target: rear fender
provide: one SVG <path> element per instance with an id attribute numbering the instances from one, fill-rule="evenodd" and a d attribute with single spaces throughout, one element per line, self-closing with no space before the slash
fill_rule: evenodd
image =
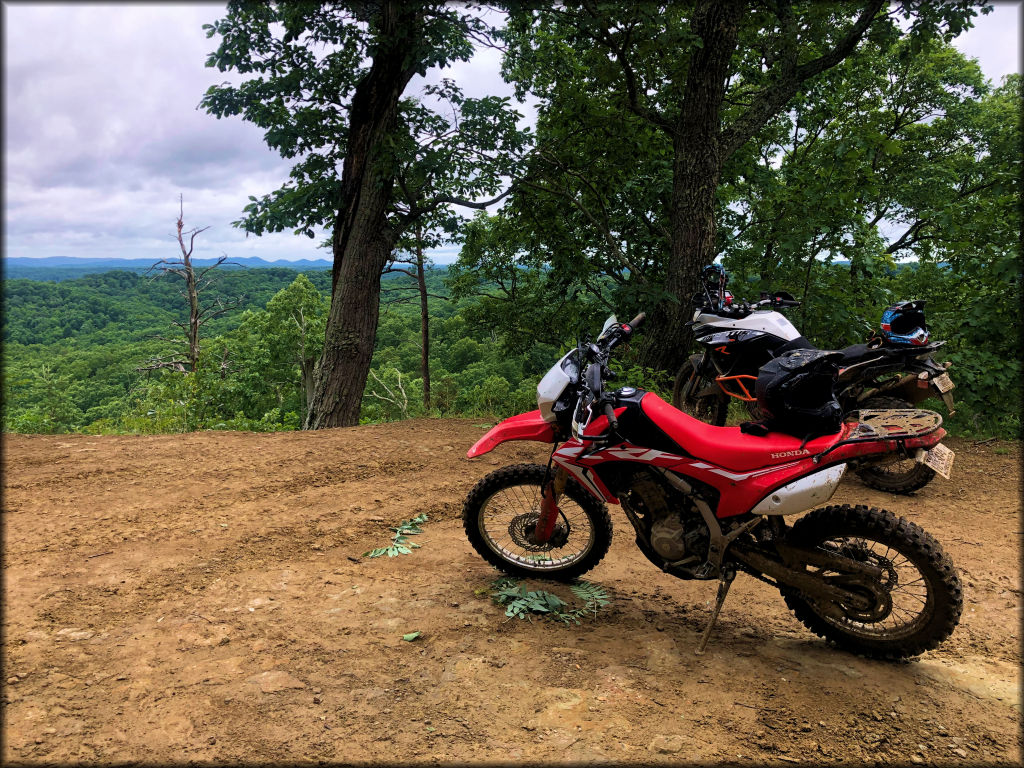
<path id="1" fill-rule="evenodd" d="M 467 453 L 467 458 L 473 458 L 491 451 L 501 443 L 512 440 L 526 440 L 550 443 L 555 442 L 555 426 L 551 423 L 544 420 L 539 409 L 508 418 L 492 427 Z"/>
<path id="2" fill-rule="evenodd" d="M 947 435 L 946 430 L 941 427 L 926 435 L 905 439 L 903 442 L 905 447 L 909 449 L 923 448 L 929 449 L 940 443 L 942 439 Z"/>

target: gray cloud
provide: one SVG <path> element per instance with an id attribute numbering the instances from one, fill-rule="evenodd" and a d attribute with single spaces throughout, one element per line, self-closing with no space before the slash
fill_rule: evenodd
<path id="1" fill-rule="evenodd" d="M 223 13 L 221 5 L 11 5 L 5 6 L 5 251 L 8 255 L 165 256 L 168 240 L 160 235 L 172 232 L 180 193 L 185 197 L 185 224 L 212 225 L 202 239 L 209 250 L 274 258 L 323 257 L 315 242 L 285 234 L 262 239 L 246 237 L 229 224 L 240 217 L 248 196 L 273 191 L 286 177 L 290 165 L 265 146 L 259 129 L 239 119 L 218 120 L 196 108 L 208 86 L 238 77 L 204 67 L 206 56 L 215 46 L 200 27 Z"/>

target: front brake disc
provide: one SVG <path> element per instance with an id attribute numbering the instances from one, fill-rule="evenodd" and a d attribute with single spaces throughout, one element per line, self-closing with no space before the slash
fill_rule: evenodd
<path id="1" fill-rule="evenodd" d="M 535 536 L 536 527 L 539 516 L 535 513 L 524 513 L 513 518 L 508 527 L 508 533 L 516 545 L 528 551 L 546 551 L 565 546 L 568 540 L 569 534 L 568 526 L 562 521 L 556 523 L 551 536 L 547 542 L 542 544 L 537 542 Z"/>

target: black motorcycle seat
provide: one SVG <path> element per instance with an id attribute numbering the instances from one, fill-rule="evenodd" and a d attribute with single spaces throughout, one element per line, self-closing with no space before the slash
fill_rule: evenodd
<path id="1" fill-rule="evenodd" d="M 779 355 L 785 352 L 804 349 L 817 349 L 811 342 L 801 335 L 794 339 L 787 341 L 775 350 L 775 355 Z"/>
<path id="2" fill-rule="evenodd" d="M 836 361 L 841 366 L 851 364 L 865 359 L 870 351 L 867 344 L 862 343 L 849 346 L 838 351 L 843 356 Z"/>
<path id="3" fill-rule="evenodd" d="M 836 361 L 840 368 L 862 361 L 868 357 L 869 352 L 876 351 L 864 343 L 852 345 L 842 349 L 833 351 L 841 355 Z M 806 349 L 811 350 L 819 349 L 804 337 L 800 336 L 780 346 L 775 352 L 777 356 L 789 351 Z"/>

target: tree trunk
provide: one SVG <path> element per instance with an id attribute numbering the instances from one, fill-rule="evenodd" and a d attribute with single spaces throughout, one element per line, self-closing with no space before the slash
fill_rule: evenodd
<path id="1" fill-rule="evenodd" d="M 394 245 L 395 235 L 386 221 L 393 181 L 379 155 L 385 136 L 393 129 L 398 102 L 415 69 L 408 56 L 421 32 L 422 19 L 414 5 L 394 1 L 382 3 L 379 21 L 381 43 L 376 52 L 370 70 L 357 87 L 351 101 L 348 148 L 343 167 L 339 206 L 333 233 L 332 301 L 326 328 L 324 349 L 315 373 L 314 392 L 304 424 L 305 430 L 358 424 L 361 401 L 371 361 L 378 320 L 381 272 Z"/>
<path id="2" fill-rule="evenodd" d="M 304 429 L 358 425 L 362 396 L 371 362 L 379 312 L 380 274 L 392 249 L 394 238 L 387 226 L 384 214 L 390 184 L 385 188 L 375 174 L 363 190 L 359 215 L 350 227 L 342 258 L 335 257 L 337 275 L 325 332 L 325 346 L 315 373 L 313 397 L 310 401 Z"/>
<path id="3" fill-rule="evenodd" d="M 775 233 L 772 231 L 772 238 L 767 243 L 764 256 L 759 271 L 761 283 L 771 289 L 771 280 L 774 269 L 779 263 L 775 254 Z"/>
<path id="4" fill-rule="evenodd" d="M 421 372 L 423 384 L 423 403 L 425 411 L 431 408 L 429 351 L 430 347 L 429 328 L 428 298 L 425 281 L 424 259 L 422 244 L 422 228 L 417 225 L 416 238 L 417 280 L 420 297 L 421 321 Z"/>
<path id="5" fill-rule="evenodd" d="M 642 360 L 643 364 L 655 368 L 674 371 L 687 356 L 687 323 L 693 310 L 688 299 L 698 290 L 700 271 L 716 257 L 716 194 L 722 167 L 720 148 L 721 112 L 729 63 L 737 44 L 740 17 L 743 9 L 742 0 L 701 0 L 694 11 L 693 28 L 703 45 L 694 51 L 687 76 L 681 114 L 671 131 L 673 140 L 673 188 L 670 212 L 670 251 L 664 291 L 679 300 L 664 299 L 655 307 Z"/>
<path id="6" fill-rule="evenodd" d="M 183 231 L 183 205 L 177 221 L 177 238 L 182 254 L 183 269 L 176 273 L 183 277 L 186 285 L 186 295 L 189 305 L 189 321 L 187 332 L 189 370 L 193 372 L 197 371 L 200 354 L 199 338 L 200 320 L 200 311 L 196 275 L 191 261 L 192 245 L 185 247 Z M 193 230 L 192 237 L 192 244 L 196 234 L 202 230 Z"/>
<path id="7" fill-rule="evenodd" d="M 300 400 L 302 421 L 305 421 L 308 411 L 308 407 L 314 395 L 314 377 L 316 360 L 312 358 L 303 358 L 300 362 L 301 377 L 300 392 Z"/>
<path id="8" fill-rule="evenodd" d="M 186 284 L 190 310 L 188 336 L 190 370 L 195 373 L 198 368 L 200 355 L 199 334 L 199 306 L 195 275 L 190 259 L 186 256 Z"/>

